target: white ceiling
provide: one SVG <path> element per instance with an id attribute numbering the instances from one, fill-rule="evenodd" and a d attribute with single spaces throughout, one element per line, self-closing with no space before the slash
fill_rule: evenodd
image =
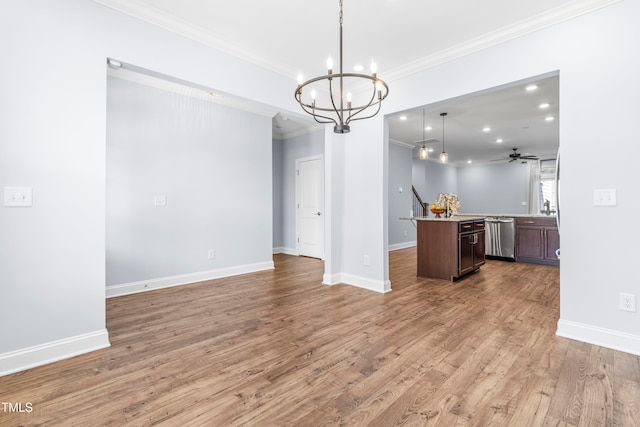
<path id="1" fill-rule="evenodd" d="M 447 113 L 444 119 L 444 147 L 449 156 L 449 163 L 464 165 L 470 160 L 474 164 L 491 162 L 509 156 L 516 147 L 521 155 L 535 155 L 542 159 L 555 158 L 559 144 L 559 75 L 528 79 L 457 98 L 395 114 L 389 117 L 390 141 L 414 147 L 421 147 L 424 134 L 425 146 L 434 150 L 430 155 L 431 160 L 437 160 L 442 149 L 443 129 L 442 111 Z M 433 128 L 422 132 L 423 113 L 425 125 Z M 526 87 L 535 83 L 537 90 L 527 91 Z M 539 108 L 542 103 L 549 104 L 547 108 Z M 553 121 L 547 121 L 546 117 L 552 117 Z M 484 127 L 490 127 L 490 131 L 484 131 Z M 400 120 L 404 116 L 407 120 Z"/>
<path id="2" fill-rule="evenodd" d="M 352 71 L 355 64 L 368 65 L 373 58 L 378 65 L 378 74 L 393 88 L 393 80 L 455 58 L 603 7 L 618 0 L 454 0 L 436 2 L 429 0 L 344 0 L 344 72 Z M 292 78 L 292 88 L 299 72 L 308 78 L 326 73 L 325 66 L 326 58 L 331 55 L 338 66 L 339 45 L 338 0 L 236 0 L 232 1 L 174 0 L 93 0 L 105 5 L 255 63 Z M 296 132 L 295 117 L 274 124 L 274 135 Z M 457 120 L 464 120 L 452 109 L 444 126 L 454 126 Z M 403 131 L 394 130 L 395 138 L 404 141 Z M 505 142 L 505 155 L 512 148 Z M 524 147 L 524 141 L 519 141 L 515 146 Z M 458 111 L 466 111 L 461 104 Z M 452 162 L 454 152 L 451 145 Z"/>

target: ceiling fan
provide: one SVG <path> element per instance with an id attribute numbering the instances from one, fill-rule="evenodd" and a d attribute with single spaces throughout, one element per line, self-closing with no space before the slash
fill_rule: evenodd
<path id="1" fill-rule="evenodd" d="M 538 156 L 532 155 L 523 155 L 517 152 L 518 148 L 513 148 L 513 153 L 510 153 L 508 158 L 495 159 L 494 161 L 509 160 L 509 163 L 519 160 L 539 160 Z"/>

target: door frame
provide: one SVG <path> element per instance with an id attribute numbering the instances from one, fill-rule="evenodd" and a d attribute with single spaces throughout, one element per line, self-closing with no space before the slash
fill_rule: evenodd
<path id="1" fill-rule="evenodd" d="M 299 172 L 300 164 L 304 162 L 319 160 L 322 164 L 321 171 L 322 176 L 321 179 L 323 186 L 322 199 L 323 197 L 323 210 L 325 205 L 325 190 L 324 192 L 325 185 L 324 181 L 325 177 L 324 162 L 324 155 L 321 154 L 295 159 L 295 168 L 294 172 L 295 176 L 295 195 L 294 206 L 295 210 L 296 246 L 296 255 L 300 256 L 300 245 L 299 238 L 302 233 L 302 222 L 300 216 L 301 210 L 299 209 L 300 197 L 302 188 L 300 187 L 299 178 Z M 322 242 L 322 254 L 320 259 L 324 260 L 325 256 L 325 232 L 326 224 L 324 212 L 323 211 L 322 225 L 323 223 Z"/>

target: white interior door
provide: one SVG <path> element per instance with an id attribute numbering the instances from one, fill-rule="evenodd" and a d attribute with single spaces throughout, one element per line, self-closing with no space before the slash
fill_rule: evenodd
<path id="1" fill-rule="evenodd" d="M 324 168 L 322 156 L 318 156 L 296 160 L 296 212 L 297 250 L 300 255 L 324 259 Z"/>

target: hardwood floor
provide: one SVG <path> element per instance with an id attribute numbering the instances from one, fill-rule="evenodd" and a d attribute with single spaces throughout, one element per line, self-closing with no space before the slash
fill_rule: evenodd
<path id="1" fill-rule="evenodd" d="M 558 267 L 490 261 L 477 273 L 455 283 L 416 278 L 415 248 L 390 253 L 390 277 L 394 291 L 384 295 L 344 285 L 322 286 L 323 262 L 314 259 L 277 255 L 275 270 L 106 300 L 111 348 L 0 378 L 0 401 L 32 403 L 32 412 L 9 413 L 0 406 L 0 425 L 93 426 L 101 425 L 238 426 L 436 425 L 503 426 L 640 426 L 640 357 L 554 336 L 559 313 L 559 272 Z"/>

